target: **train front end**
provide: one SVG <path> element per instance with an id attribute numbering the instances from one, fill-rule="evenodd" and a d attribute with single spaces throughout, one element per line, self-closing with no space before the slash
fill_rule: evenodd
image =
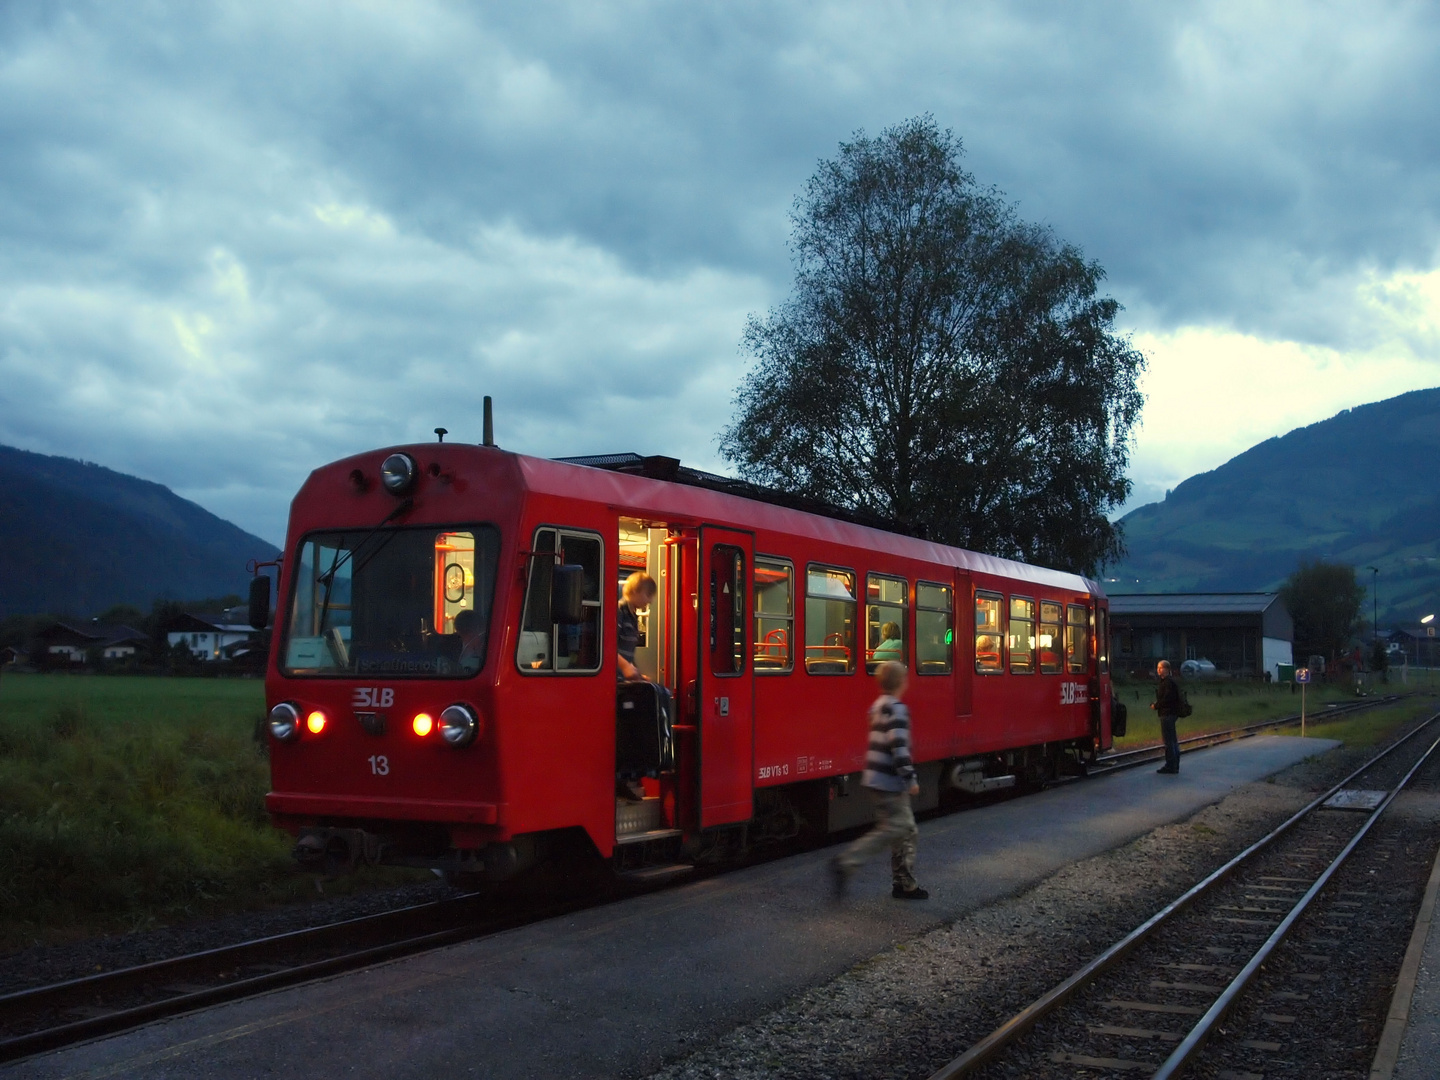
<path id="1" fill-rule="evenodd" d="M 502 784 L 496 733 L 496 668 L 507 593 L 504 538 L 513 536 L 521 499 L 513 456 L 492 448 L 443 443 L 386 449 L 337 462 L 314 471 L 294 500 L 279 578 L 274 633 L 266 681 L 272 786 L 266 802 L 273 821 L 296 836 L 296 854 L 302 865 L 330 873 L 370 861 L 483 872 L 476 860 L 514 860 L 501 814 Z M 506 866 L 495 865 L 490 876 L 504 876 Z"/>

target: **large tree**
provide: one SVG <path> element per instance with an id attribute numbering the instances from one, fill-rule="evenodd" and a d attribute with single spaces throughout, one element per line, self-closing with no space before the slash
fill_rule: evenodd
<path id="1" fill-rule="evenodd" d="M 819 167 L 792 209 L 793 294 L 781 306 L 748 321 L 743 345 L 757 359 L 737 392 L 735 420 L 721 435 L 721 450 L 746 479 L 900 520 L 937 540 L 1009 557 L 1093 573 L 1123 552 L 1119 530 L 1106 516 L 1128 496 L 1128 439 L 1143 402 L 1136 383 L 1145 358 L 1113 329 L 1119 304 L 1096 293 L 1104 271 L 1046 228 L 1023 222 L 996 191 L 981 188 L 960 166 L 962 142 L 923 115 L 869 138 L 862 131 Z"/>
<path id="2" fill-rule="evenodd" d="M 1353 566 L 1321 561 L 1305 561 L 1281 586 L 1280 594 L 1293 620 L 1295 649 L 1299 663 L 1312 654 L 1326 655 L 1331 665 L 1346 651 L 1361 629 L 1362 608 L 1367 590 L 1358 582 Z"/>

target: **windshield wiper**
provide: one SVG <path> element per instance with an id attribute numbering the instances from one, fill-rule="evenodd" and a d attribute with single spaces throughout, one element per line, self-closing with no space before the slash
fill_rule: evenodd
<path id="1" fill-rule="evenodd" d="M 411 508 L 413 504 L 413 498 L 406 498 L 398 505 L 353 547 L 342 553 L 338 547 L 330 568 L 321 575 L 319 579 L 324 585 L 324 597 L 321 607 L 318 628 L 322 635 L 326 626 L 335 576 L 341 568 L 367 546 L 370 542 L 385 526 Z M 357 563 L 358 570 L 364 564 Z"/>

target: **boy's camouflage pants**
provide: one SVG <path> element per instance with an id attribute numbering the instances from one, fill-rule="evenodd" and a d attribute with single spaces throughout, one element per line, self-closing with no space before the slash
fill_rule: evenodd
<path id="1" fill-rule="evenodd" d="M 865 859 L 887 847 L 891 850 L 891 865 L 893 884 L 903 890 L 908 891 L 916 887 L 913 871 L 917 847 L 918 833 L 908 793 L 895 793 L 866 789 L 873 802 L 876 820 L 875 827 L 852 843 L 839 858 L 840 864 L 849 871 L 856 869 Z"/>

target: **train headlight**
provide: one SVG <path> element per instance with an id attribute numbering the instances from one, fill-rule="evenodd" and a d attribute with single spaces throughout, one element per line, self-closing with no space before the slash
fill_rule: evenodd
<path id="1" fill-rule="evenodd" d="M 442 737 L 450 746 L 463 747 L 474 741 L 479 731 L 479 717 L 472 708 L 463 704 L 453 704 L 445 709 L 440 715 L 439 726 Z"/>
<path id="2" fill-rule="evenodd" d="M 414 717 L 412 723 L 412 728 L 416 735 L 421 737 L 425 737 L 429 735 L 433 729 L 434 723 L 432 716 L 424 712 L 420 712 Z"/>
<path id="3" fill-rule="evenodd" d="M 280 742 L 292 742 L 300 735 L 300 716 L 297 707 L 292 702 L 282 702 L 271 709 L 269 715 L 269 726 L 272 736 Z"/>
<path id="4" fill-rule="evenodd" d="M 305 722 L 306 729 L 313 735 L 320 735 L 324 730 L 327 723 L 327 718 L 324 712 L 317 710 L 313 710 L 307 716 Z"/>
<path id="5" fill-rule="evenodd" d="M 419 472 L 417 463 L 410 455 L 397 452 L 384 459 L 380 471 L 382 484 L 389 493 L 398 497 L 406 494 L 413 488 Z"/>

